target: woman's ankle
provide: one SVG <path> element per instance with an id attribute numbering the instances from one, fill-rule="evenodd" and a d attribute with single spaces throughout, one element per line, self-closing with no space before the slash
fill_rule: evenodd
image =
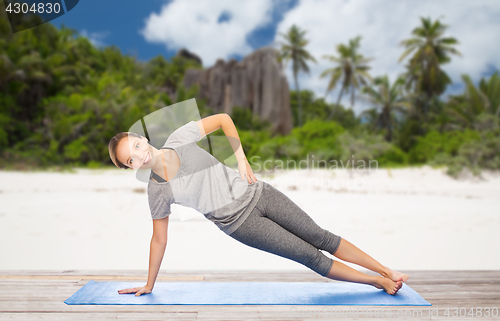
<path id="1" fill-rule="evenodd" d="M 384 266 L 383 265 L 379 272 L 378 273 L 382 276 L 386 278 L 390 278 L 390 273 L 391 275 L 392 271 L 391 269 Z"/>

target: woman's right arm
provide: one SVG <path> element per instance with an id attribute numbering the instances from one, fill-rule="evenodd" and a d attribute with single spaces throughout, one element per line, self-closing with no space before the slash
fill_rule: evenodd
<path id="1" fill-rule="evenodd" d="M 118 291 L 120 294 L 129 293 L 137 293 L 134 295 L 139 296 L 143 294 L 151 293 L 153 288 L 159 271 L 166 247 L 167 243 L 168 233 L 168 228 L 169 216 L 165 217 L 167 218 L 153 220 L 153 234 L 150 245 L 150 249 L 149 268 L 147 284 L 143 287 L 139 287 L 120 290 Z"/>

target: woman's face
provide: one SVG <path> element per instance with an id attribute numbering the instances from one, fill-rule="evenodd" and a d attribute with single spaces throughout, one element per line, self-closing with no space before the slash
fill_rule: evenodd
<path id="1" fill-rule="evenodd" d="M 153 167 L 156 161 L 156 158 L 153 150 L 149 144 L 147 143 L 147 139 L 144 137 L 141 138 L 130 136 L 122 139 L 117 146 L 117 159 L 121 162 L 126 166 L 130 168 L 137 169 L 141 168 L 144 169 Z"/>

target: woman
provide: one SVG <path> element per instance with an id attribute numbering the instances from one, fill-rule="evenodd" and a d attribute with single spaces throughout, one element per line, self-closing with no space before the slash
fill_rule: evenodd
<path id="1" fill-rule="evenodd" d="M 153 234 L 151 238 L 148 280 L 146 286 L 119 290 L 119 294 L 132 293 L 138 296 L 152 292 L 167 243 L 170 205 L 174 203 L 195 208 L 231 237 L 249 246 L 293 260 L 306 266 L 321 275 L 331 279 L 372 285 L 392 295 L 396 294 L 409 277 L 384 266 L 346 240 L 317 225 L 312 218 L 281 192 L 269 184 L 256 179 L 242 149 L 237 131 L 229 115 L 223 113 L 207 117 L 196 122 L 192 121 L 174 131 L 160 151 L 149 144 L 146 138 L 136 134 L 127 132 L 121 133 L 112 138 L 109 144 L 109 153 L 114 164 L 120 168 L 151 169 L 151 176 L 148 185 L 148 199 L 153 221 Z M 239 173 L 222 164 L 210 154 L 195 144 L 206 135 L 221 127 L 232 146 L 238 163 Z M 324 255 L 320 250 L 325 250 L 341 260 L 357 264 L 380 274 L 382 276 L 369 276 Z"/>

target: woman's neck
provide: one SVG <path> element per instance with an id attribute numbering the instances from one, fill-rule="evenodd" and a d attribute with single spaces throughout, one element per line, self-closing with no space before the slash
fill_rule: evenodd
<path id="1" fill-rule="evenodd" d="M 166 150 L 160 150 L 162 151 L 157 150 L 155 155 L 156 159 L 155 165 L 151 168 L 153 172 L 160 176 L 160 177 L 166 181 L 168 181 L 167 165 L 168 163 L 169 155 Z"/>

